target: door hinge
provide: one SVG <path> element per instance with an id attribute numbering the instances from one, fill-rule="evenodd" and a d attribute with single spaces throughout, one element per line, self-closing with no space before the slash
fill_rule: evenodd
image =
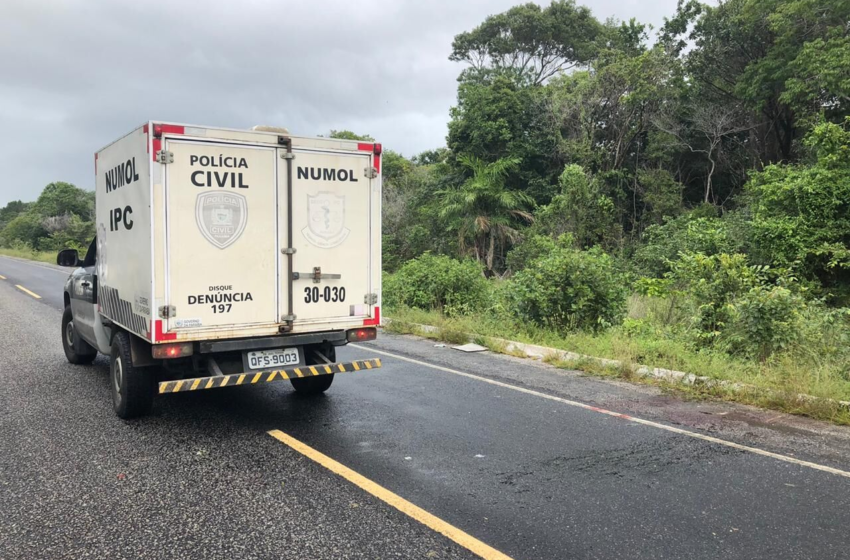
<path id="1" fill-rule="evenodd" d="M 378 174 L 378 172 L 377 168 L 373 167 L 368 167 L 364 168 L 364 174 L 367 178 L 372 179 L 376 178 Z"/>
<path id="2" fill-rule="evenodd" d="M 163 164 L 174 163 L 174 156 L 173 152 L 165 150 L 160 150 L 156 152 L 156 162 Z"/>
<path id="3" fill-rule="evenodd" d="M 292 314 L 290 315 L 283 315 L 280 317 L 280 321 L 283 322 L 293 322 L 297 317 L 296 315 Z"/>
<path id="4" fill-rule="evenodd" d="M 281 253 L 287 255 L 292 255 L 296 253 L 298 249 L 294 248 L 289 247 L 291 248 L 285 248 L 281 249 Z"/>
<path id="5" fill-rule="evenodd" d="M 282 152 L 280 157 L 282 158 L 280 159 L 287 159 L 287 160 L 295 158 L 295 154 L 291 152 Z"/>
<path id="6" fill-rule="evenodd" d="M 364 296 L 364 304 L 370 305 L 374 305 L 377 304 L 378 300 L 378 295 L 375 293 L 369 293 Z"/>
<path id="7" fill-rule="evenodd" d="M 177 313 L 176 311 L 176 307 L 172 305 L 164 306 L 159 307 L 159 317 L 163 319 L 167 319 L 176 317 Z"/>

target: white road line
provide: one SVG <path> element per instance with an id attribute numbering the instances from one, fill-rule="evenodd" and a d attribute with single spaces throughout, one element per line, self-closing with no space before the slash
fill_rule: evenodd
<path id="1" fill-rule="evenodd" d="M 383 351 L 354 344 L 349 344 L 350 347 L 387 356 L 452 374 L 484 382 L 493 385 L 558 402 L 571 406 L 619 418 L 631 422 L 698 439 L 786 462 L 845 477 L 850 479 L 850 472 L 745 445 L 652 421 L 643 419 L 604 409 L 576 401 L 566 399 L 468 373 Z"/>
<path id="2" fill-rule="evenodd" d="M 4 255 L 0 255 L 0 258 L 5 258 L 10 260 L 14 262 L 20 263 L 26 265 L 33 266 L 37 267 L 41 269 L 48 270 L 68 276 L 70 274 L 71 268 L 67 270 L 61 270 L 36 261 L 29 261 L 25 259 L 15 258 L 9 257 Z"/>

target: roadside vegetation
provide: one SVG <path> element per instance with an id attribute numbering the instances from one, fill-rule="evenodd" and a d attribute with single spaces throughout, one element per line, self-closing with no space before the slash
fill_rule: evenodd
<path id="1" fill-rule="evenodd" d="M 95 203 L 94 192 L 81 189 L 69 183 L 56 182 L 46 185 L 35 202 L 12 201 L 0 209 L 0 254 L 10 256 L 55 263 L 57 251 L 64 248 L 86 249 L 95 234 Z"/>
<path id="2" fill-rule="evenodd" d="M 850 400 L 850 84 L 846 70 L 850 65 L 850 4 L 845 0 L 727 0 L 714 6 L 683 0 L 661 28 L 653 31 L 637 21 L 597 20 L 588 8 L 566 0 L 547 5 L 521 4 L 455 37 L 449 58 L 459 64 L 457 103 L 451 110 L 446 146 L 407 158 L 389 149 L 383 153 L 384 312 L 398 331 L 417 323 L 438 325 L 441 338 L 459 342 L 469 335 L 526 341 L 625 362 L 618 375 L 629 378 L 636 363 L 748 384 L 756 389 L 732 392 L 715 386 L 703 393 L 834 419 L 832 404 L 798 398 L 799 393 L 826 399 Z M 34 203 L 12 202 L 0 211 L 0 248 L 34 254 L 67 246 L 82 248 L 94 233 L 92 194 L 65 183 L 51 183 Z M 350 131 L 331 131 L 334 137 L 369 140 Z"/>
<path id="3" fill-rule="evenodd" d="M 459 78 L 458 101 L 451 114 L 447 147 L 406 160 L 396 155 L 385 171 L 385 311 L 396 331 L 415 331 L 415 324 L 437 325 L 435 336 L 460 343 L 471 335 L 492 346 L 491 337 L 529 342 L 624 362 L 615 370 L 580 364 L 596 373 L 630 378 L 639 363 L 748 385 L 743 389 L 691 387 L 688 394 L 729 398 L 840 421 L 845 413 L 825 399 L 850 400 L 850 85 L 843 75 L 850 62 L 849 5 L 844 1 L 781 0 L 730 0 L 714 6 L 682 1 L 651 45 L 645 27 L 637 22 L 596 21 L 587 9 L 565 1 L 542 8 L 525 4 L 489 18 L 478 27 L 455 38 L 451 59 L 465 64 Z"/>

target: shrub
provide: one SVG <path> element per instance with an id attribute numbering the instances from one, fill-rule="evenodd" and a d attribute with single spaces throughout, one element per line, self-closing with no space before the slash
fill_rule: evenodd
<path id="1" fill-rule="evenodd" d="M 444 256 L 425 253 L 417 258 L 410 260 L 395 273 L 385 275 L 383 300 L 387 307 L 404 306 L 427 310 L 438 310 L 449 316 L 468 314 L 482 308 L 487 301 L 488 283 L 484 277 L 482 266 L 471 260 L 460 261 Z"/>
<path id="2" fill-rule="evenodd" d="M 817 279 L 828 291 L 844 293 L 850 274 L 850 221 L 847 217 L 850 205 L 850 118 L 844 127 L 829 123 L 820 124 L 806 137 L 804 144 L 815 160 L 808 164 L 772 165 L 757 173 L 753 173 L 746 189 L 750 202 L 753 256 L 758 262 L 789 267 L 804 279 Z"/>
<path id="3" fill-rule="evenodd" d="M 680 254 L 680 259 L 672 264 L 672 270 L 666 275 L 674 292 L 683 293 L 694 306 L 693 325 L 697 330 L 697 338 L 704 343 L 713 343 L 732 318 L 732 301 L 762 283 L 764 268 L 750 266 L 743 254 L 722 254 L 709 256 L 699 253 Z"/>
<path id="4" fill-rule="evenodd" d="M 517 273 L 510 284 L 509 295 L 513 312 L 519 318 L 562 331 L 578 329 L 597 330 L 619 322 L 624 314 L 627 294 L 626 283 L 610 256 L 596 249 L 585 251 L 560 246 L 548 254 L 529 263 L 526 269 Z"/>
<path id="5" fill-rule="evenodd" d="M 508 270 L 515 272 L 523 269 L 531 262 L 547 255 L 555 250 L 558 246 L 554 240 L 550 237 L 542 235 L 530 235 L 517 245 L 507 254 L 506 263 Z M 571 245 L 573 241 L 569 240 L 564 244 Z"/>
<path id="6" fill-rule="evenodd" d="M 676 261 L 680 253 L 701 253 L 709 256 L 722 253 L 736 253 L 740 248 L 740 243 L 736 241 L 726 220 L 715 217 L 696 217 L 700 214 L 697 212 L 667 221 L 664 225 L 653 225 L 647 228 L 643 236 L 644 244 L 636 251 L 634 260 L 638 270 L 646 276 L 660 277 L 670 270 L 672 262 Z"/>
<path id="7" fill-rule="evenodd" d="M 549 204 L 539 208 L 535 215 L 535 224 L 532 228 L 534 232 L 555 238 L 567 233 L 572 235 L 571 241 L 581 249 L 599 244 L 611 247 L 615 246 L 622 233 L 616 219 L 615 202 L 602 192 L 599 182 L 589 177 L 581 166 L 573 164 L 566 166 L 559 178 L 560 194 L 554 196 Z"/>
<path id="8" fill-rule="evenodd" d="M 733 302 L 731 323 L 723 334 L 722 339 L 733 353 L 737 353 L 756 358 L 763 361 L 776 351 L 786 350 L 800 338 L 802 314 L 806 307 L 806 302 L 801 296 L 782 286 L 755 286 Z"/>

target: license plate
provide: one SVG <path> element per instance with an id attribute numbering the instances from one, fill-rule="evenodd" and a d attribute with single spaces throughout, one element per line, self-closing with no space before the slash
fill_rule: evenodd
<path id="1" fill-rule="evenodd" d="M 281 349 L 260 351 L 247 352 L 248 363 L 249 369 L 262 369 L 289 366 L 299 364 L 299 353 L 298 348 Z"/>

